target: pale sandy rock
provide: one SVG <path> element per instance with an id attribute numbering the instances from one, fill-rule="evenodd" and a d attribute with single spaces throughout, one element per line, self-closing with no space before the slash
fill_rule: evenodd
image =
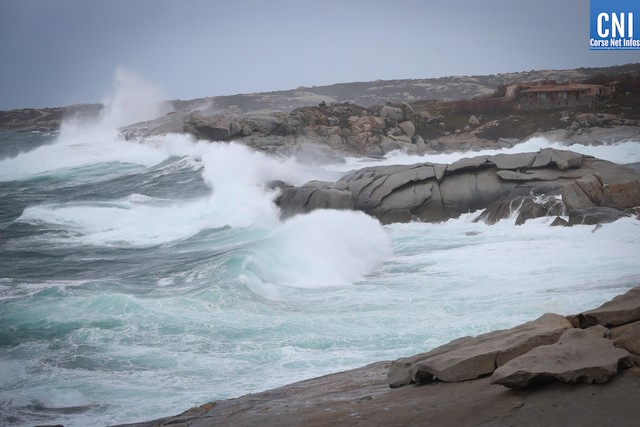
<path id="1" fill-rule="evenodd" d="M 405 121 L 398 124 L 398 127 L 402 129 L 403 133 L 410 138 L 411 138 L 415 135 L 416 129 L 414 123 L 411 121 Z"/>
<path id="2" fill-rule="evenodd" d="M 510 360 L 538 346 L 554 343 L 564 331 L 572 326 L 563 316 L 552 314 L 546 314 L 537 319 L 510 329 L 492 332 L 474 337 L 464 337 L 425 353 L 407 358 L 399 359 L 393 362 L 387 375 L 390 387 L 394 388 L 417 382 L 430 382 L 436 379 L 446 382 L 452 382 L 469 380 L 492 373 L 496 367 L 504 364 Z"/>
<path id="3" fill-rule="evenodd" d="M 569 383 L 604 383 L 617 373 L 620 367 L 630 367 L 630 354 L 625 350 L 615 347 L 612 341 L 603 336 L 609 331 L 600 325 L 589 329 L 570 329 L 563 333 L 557 343 L 537 347 L 522 355 L 513 359 L 496 369 L 491 376 L 491 383 L 500 384 L 510 388 L 522 388 L 532 384 L 554 380 Z"/>
<path id="4" fill-rule="evenodd" d="M 567 317 L 575 327 L 585 328 L 596 325 L 600 325 L 609 327 L 622 325 L 640 320 L 640 287 L 636 287 L 631 289 L 624 294 L 619 296 L 595 309 L 589 310 L 579 314 Z"/>

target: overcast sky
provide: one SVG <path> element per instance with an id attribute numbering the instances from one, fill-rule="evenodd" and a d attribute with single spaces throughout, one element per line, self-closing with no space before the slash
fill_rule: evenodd
<path id="1" fill-rule="evenodd" d="M 189 99 L 199 97 L 275 90 L 342 82 L 487 74 L 549 68 L 557 69 L 622 64 L 640 61 L 639 51 L 589 51 L 589 0 L 490 0 L 480 1 L 444 0 L 338 0 L 288 1 L 268 0 L 0 0 L 0 109 L 55 106 L 102 101 L 110 90 L 116 68 L 122 67 L 161 87 L 169 99 Z"/>

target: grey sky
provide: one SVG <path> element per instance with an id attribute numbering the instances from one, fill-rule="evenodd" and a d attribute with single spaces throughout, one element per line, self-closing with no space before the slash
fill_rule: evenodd
<path id="1" fill-rule="evenodd" d="M 341 82 L 483 74 L 550 68 L 556 69 L 621 64 L 640 61 L 639 51 L 590 51 L 588 47 L 589 34 L 589 0 L 487 0 L 483 1 L 345 0 L 304 1 L 252 0 L 0 0 L 0 109 L 54 106 L 101 101 L 110 89 L 116 68 L 120 66 L 163 88 L 168 98 L 189 99 L 199 97 L 283 89 Z"/>

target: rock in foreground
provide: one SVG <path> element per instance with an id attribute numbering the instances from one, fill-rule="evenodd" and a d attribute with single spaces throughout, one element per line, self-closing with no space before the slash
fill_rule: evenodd
<path id="1" fill-rule="evenodd" d="M 617 373 L 620 367 L 631 365 L 630 355 L 627 351 L 614 346 L 614 342 L 604 337 L 609 331 L 601 325 L 587 329 L 571 329 L 564 332 L 556 344 L 540 346 L 496 369 L 491 376 L 491 382 L 513 388 L 523 388 L 533 384 L 552 380 L 556 380 L 567 383 L 604 383 Z"/>
<path id="2" fill-rule="evenodd" d="M 364 367 L 304 381 L 279 388 L 238 398 L 209 403 L 189 410 L 178 416 L 130 425 L 141 427 L 178 426 L 236 426 L 259 425 L 270 426 L 385 425 L 474 426 L 516 426 L 565 425 L 598 426 L 605 425 L 636 426 L 640 415 L 637 392 L 640 388 L 640 368 L 634 367 L 617 372 L 619 368 L 628 366 L 630 352 L 639 363 L 638 335 L 640 331 L 637 321 L 614 327 L 608 340 L 609 330 L 602 326 L 584 330 L 571 327 L 560 315 L 545 315 L 539 319 L 509 330 L 472 338 L 462 338 L 440 348 L 456 352 L 459 360 L 466 354 L 473 360 L 473 353 L 462 349 L 478 347 L 482 341 L 502 347 L 503 351 L 491 356 L 497 362 L 502 357 L 509 360 L 494 372 L 494 376 L 448 383 L 437 381 L 423 385 L 413 384 L 398 388 L 388 387 L 387 374 L 396 362 L 378 362 Z M 600 310 L 633 313 L 633 306 L 640 307 L 640 302 L 633 299 L 640 291 L 639 286 L 597 309 L 588 311 L 580 315 Z M 537 381 L 540 377 L 529 377 L 520 365 L 531 371 L 534 366 L 545 366 L 543 378 L 559 380 L 526 390 L 511 389 L 491 382 L 499 377 L 509 385 L 521 386 Z M 536 331 L 546 330 L 553 337 L 559 329 L 561 336 L 557 344 L 545 345 L 533 337 Z M 616 317 L 622 321 L 634 318 L 632 314 Z M 574 384 L 583 381 L 603 384 Z M 523 347 L 515 342 L 528 343 Z"/>

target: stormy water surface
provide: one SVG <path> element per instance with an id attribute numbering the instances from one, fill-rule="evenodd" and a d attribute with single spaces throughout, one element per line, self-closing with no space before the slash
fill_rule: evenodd
<path id="1" fill-rule="evenodd" d="M 200 142 L 179 134 L 125 142 L 108 126 L 72 127 L 54 135 L 5 133 L 0 155 L 0 425 L 63 424 L 67 426 L 102 425 L 145 420 L 175 414 L 195 405 L 254 392 L 376 361 L 416 354 L 460 336 L 513 326 L 548 312 L 569 313 L 596 306 L 640 282 L 640 223 L 629 218 L 593 230 L 593 226 L 549 227 L 550 218 L 532 220 L 518 227 L 509 219 L 492 226 L 473 222 L 474 212 L 440 224 L 413 223 L 384 226 L 360 212 L 320 211 L 282 221 L 266 183 L 277 178 L 297 185 L 312 179 L 333 180 L 348 170 L 373 164 L 372 160 L 348 159 L 346 163 L 311 167 L 292 160 L 272 158 L 239 145 Z M 615 145 L 595 147 L 572 146 L 573 150 L 622 163 L 640 162 L 640 141 L 629 141 Z M 419 157 L 395 155 L 379 163 L 450 162 L 469 153 Z M 555 144 L 539 137 L 508 151 L 533 151 Z"/>

